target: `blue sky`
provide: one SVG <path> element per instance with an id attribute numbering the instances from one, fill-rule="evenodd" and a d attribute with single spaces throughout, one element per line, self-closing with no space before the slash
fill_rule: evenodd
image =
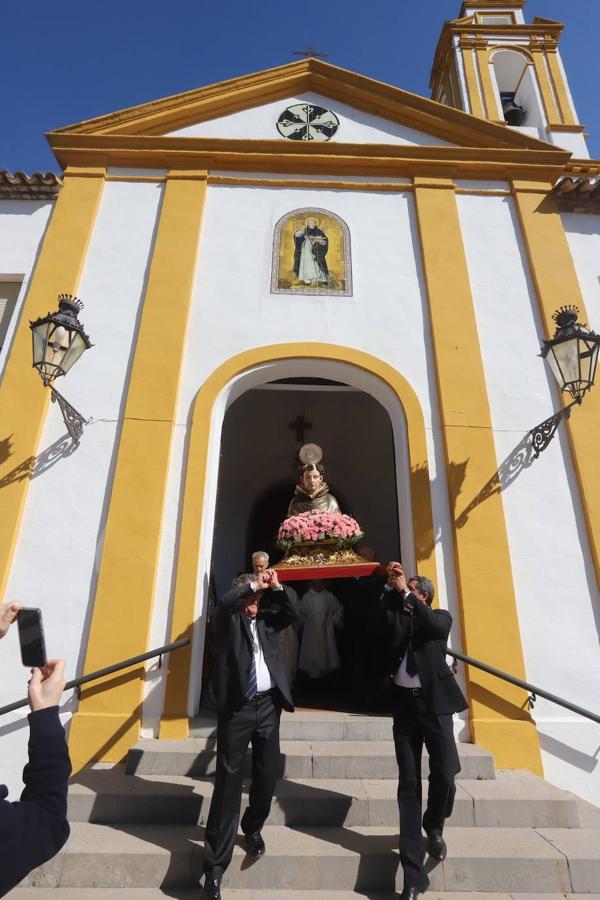
<path id="1" fill-rule="evenodd" d="M 327 0 L 321 3 L 294 4 L 273 0 L 169 0 L 86 0 L 61 0 L 60 4 L 44 7 L 35 3 L 25 11 L 14 2 L 2 10 L 3 128 L 0 137 L 0 168 L 27 171 L 58 169 L 43 136 L 43 132 L 115 110 L 297 59 L 291 52 L 311 44 L 328 54 L 328 61 L 428 97 L 431 62 L 444 19 L 457 17 L 461 0 Z M 529 0 L 525 11 L 528 22 L 535 15 L 563 21 L 566 26 L 560 46 L 581 121 L 588 126 L 590 155 L 600 158 L 600 117 L 596 88 L 600 67 L 597 50 L 600 27 L 600 2 L 596 0 Z"/>

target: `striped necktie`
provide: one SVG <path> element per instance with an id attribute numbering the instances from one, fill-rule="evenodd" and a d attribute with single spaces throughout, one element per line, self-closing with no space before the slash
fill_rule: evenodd
<path id="1" fill-rule="evenodd" d="M 245 699 L 248 701 L 253 699 L 257 692 L 257 676 L 256 667 L 255 644 L 256 639 L 254 635 L 252 627 L 250 627 L 252 635 L 250 669 L 247 687 L 245 693 Z"/>

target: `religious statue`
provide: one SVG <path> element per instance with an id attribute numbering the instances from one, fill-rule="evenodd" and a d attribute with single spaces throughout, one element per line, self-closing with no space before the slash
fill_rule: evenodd
<path id="1" fill-rule="evenodd" d="M 364 537 L 360 524 L 349 515 L 342 513 L 335 497 L 329 492 L 329 488 L 324 479 L 323 452 L 318 445 L 310 443 L 304 445 L 299 452 L 300 467 L 294 496 L 289 505 L 286 519 L 281 523 L 277 535 L 277 546 L 285 552 L 285 557 L 277 567 L 280 572 L 292 568 L 318 569 L 335 566 L 359 566 L 364 569 L 364 563 L 351 548 Z"/>
<path id="2" fill-rule="evenodd" d="M 304 228 L 297 230 L 294 235 L 294 271 L 298 279 L 306 284 L 321 285 L 327 285 L 329 280 L 329 271 L 326 259 L 329 243 L 327 236 L 318 226 L 318 219 L 310 217 L 306 219 Z"/>
<path id="3" fill-rule="evenodd" d="M 301 463 L 294 495 L 289 505 L 287 513 L 288 517 L 311 511 L 320 511 L 332 513 L 340 513 L 340 507 L 335 497 L 329 492 L 329 488 L 324 479 L 325 470 L 322 464 L 323 452 L 318 445 L 310 443 L 304 445 L 300 450 L 298 455 Z"/>

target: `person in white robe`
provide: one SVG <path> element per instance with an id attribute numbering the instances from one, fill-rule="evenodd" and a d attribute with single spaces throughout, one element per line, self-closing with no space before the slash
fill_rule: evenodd
<path id="1" fill-rule="evenodd" d="M 298 669 L 313 679 L 321 678 L 340 668 L 341 663 L 334 630 L 343 628 L 344 618 L 344 609 L 341 603 L 333 593 L 326 589 L 323 581 L 313 581 L 310 588 L 302 597 L 300 607 L 303 625 L 298 662 Z"/>

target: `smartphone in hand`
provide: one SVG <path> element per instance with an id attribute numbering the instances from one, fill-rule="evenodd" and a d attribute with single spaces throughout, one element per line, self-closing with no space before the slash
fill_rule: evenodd
<path id="1" fill-rule="evenodd" d="M 41 610 L 36 608 L 21 608 L 17 614 L 17 621 L 22 662 L 24 666 L 31 668 L 36 667 L 43 668 L 47 663 L 47 659 L 43 627 Z"/>

